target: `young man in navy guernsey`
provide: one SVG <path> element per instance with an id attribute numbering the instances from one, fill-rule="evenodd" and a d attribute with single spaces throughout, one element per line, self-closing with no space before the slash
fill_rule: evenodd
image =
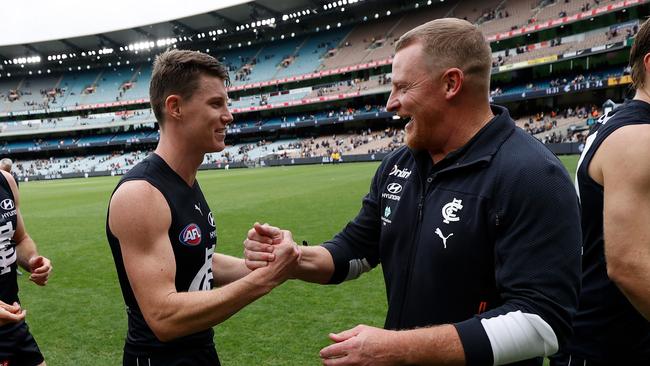
<path id="1" fill-rule="evenodd" d="M 29 328 L 25 322 L 26 310 L 22 309 L 18 297 L 17 270 L 19 265 L 31 274 L 29 279 L 39 286 L 45 286 L 48 281 L 52 268 L 50 260 L 39 255 L 35 244 L 26 231 L 19 207 L 19 193 L 17 184 L 10 173 L 0 170 L 0 339 L 0 365 L 16 366 L 28 366 L 45 365 L 44 359 L 35 340 L 29 332 Z"/>
<path id="2" fill-rule="evenodd" d="M 215 253 L 217 238 L 216 220 L 196 180 L 196 173 L 206 153 L 224 150 L 227 125 L 234 120 L 228 108 L 226 87 L 229 82 L 227 71 L 214 57 L 194 51 L 171 50 L 159 55 L 155 60 L 150 87 L 151 105 L 160 127 L 160 141 L 154 153 L 137 165 L 122 178 L 112 196 L 107 221 L 107 236 L 115 262 L 128 316 L 128 331 L 124 349 L 123 364 L 129 366 L 220 365 L 213 341 L 213 326 L 223 321 L 251 302 L 267 293 L 287 279 L 299 256 L 297 249 L 286 243 L 277 248 L 275 261 L 267 267 L 252 271 L 247 268 L 243 260 Z"/>
<path id="3" fill-rule="evenodd" d="M 565 351 L 553 359 L 553 365 L 622 365 L 639 366 L 650 365 L 650 307 L 650 201 L 650 109 L 650 24 L 646 21 L 639 29 L 631 49 L 630 58 L 635 96 L 600 119 L 590 133 L 578 165 L 576 187 L 581 200 L 584 243 L 582 286 L 577 314 L 574 320 L 574 335 Z"/>
<path id="4" fill-rule="evenodd" d="M 570 177 L 557 158 L 538 141 L 515 126 L 506 109 L 488 104 L 491 52 L 478 28 L 461 19 L 437 19 L 407 32 L 397 43 L 392 72 L 392 90 L 386 108 L 411 121 L 405 126 L 407 146 L 386 156 L 379 167 L 357 217 L 332 239 L 321 246 L 302 248 L 302 255 L 293 277 L 319 283 L 338 283 L 355 278 L 381 263 L 386 283 L 388 307 L 384 330 L 363 325 L 329 336 L 334 343 L 319 352 L 323 365 L 464 365 L 498 365 L 502 364 L 541 365 L 543 357 L 556 353 L 571 334 L 571 316 L 576 310 L 579 285 L 581 236 L 578 202 Z M 270 238 L 290 242 L 288 232 L 257 224 L 248 234 L 246 257 L 251 268 L 274 262 L 266 256 L 279 249 L 263 242 Z"/>

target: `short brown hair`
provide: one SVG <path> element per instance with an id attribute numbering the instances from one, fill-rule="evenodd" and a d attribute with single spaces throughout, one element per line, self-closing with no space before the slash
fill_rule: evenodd
<path id="1" fill-rule="evenodd" d="M 646 54 L 650 53 L 650 23 L 646 20 L 640 27 L 638 32 L 636 35 L 631 48 L 629 63 L 632 69 L 631 75 L 634 89 L 639 89 L 643 87 L 645 83 L 645 71 L 644 59 Z"/>
<path id="2" fill-rule="evenodd" d="M 149 92 L 150 96 L 150 103 L 156 118 L 160 125 L 163 121 L 164 102 L 169 95 L 176 94 L 187 99 L 191 98 L 198 86 L 197 84 L 201 75 L 207 75 L 220 78 L 224 83 L 226 87 L 230 86 L 230 80 L 227 69 L 216 59 L 209 55 L 196 51 L 171 49 L 164 52 L 157 56 L 154 62 Z"/>
<path id="3" fill-rule="evenodd" d="M 483 91 L 487 92 L 489 88 L 490 75 L 492 62 L 491 50 L 480 30 L 475 26 L 467 21 L 455 18 L 440 18 L 423 24 L 409 31 L 400 37 L 395 46 L 396 52 L 416 42 L 421 42 L 425 53 L 435 59 L 439 66 L 445 68 L 457 67 L 462 70 L 465 75 L 470 77 L 476 76 L 475 83 Z"/>

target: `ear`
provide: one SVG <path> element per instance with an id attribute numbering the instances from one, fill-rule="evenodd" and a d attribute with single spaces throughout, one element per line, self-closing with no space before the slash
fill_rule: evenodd
<path id="1" fill-rule="evenodd" d="M 455 97 L 459 93 L 462 88 L 464 80 L 464 75 L 461 69 L 455 68 L 451 68 L 443 73 L 442 78 L 443 85 L 445 89 L 445 99 L 449 100 Z"/>
<path id="2" fill-rule="evenodd" d="M 181 105 L 182 99 L 179 95 L 171 94 L 165 100 L 164 105 L 165 115 L 170 119 L 174 119 L 181 120 Z"/>

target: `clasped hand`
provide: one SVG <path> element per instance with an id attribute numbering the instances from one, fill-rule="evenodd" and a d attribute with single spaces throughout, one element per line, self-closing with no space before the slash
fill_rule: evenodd
<path id="1" fill-rule="evenodd" d="M 291 232 L 274 227 L 267 224 L 262 225 L 256 222 L 254 226 L 248 233 L 247 238 L 244 242 L 244 254 L 246 266 L 252 270 L 260 270 L 268 272 L 269 277 L 275 287 L 293 275 L 294 270 L 298 264 L 300 258 L 301 252 L 299 248 L 293 240 Z"/>

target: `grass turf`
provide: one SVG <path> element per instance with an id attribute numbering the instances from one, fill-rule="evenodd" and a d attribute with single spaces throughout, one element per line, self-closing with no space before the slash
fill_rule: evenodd
<path id="1" fill-rule="evenodd" d="M 105 216 L 108 198 L 119 178 L 99 178 L 21 183 L 21 208 L 28 231 L 37 243 L 41 253 L 51 259 L 54 267 L 53 276 L 46 287 L 40 288 L 27 281 L 27 276 L 18 277 L 22 304 L 28 311 L 28 323 L 50 366 L 65 365 L 121 365 L 121 356 L 126 327 L 126 317 L 112 258 L 105 237 Z M 366 192 L 378 163 L 357 163 L 334 166 L 311 166 L 200 172 L 198 179 L 217 221 L 218 237 L 217 252 L 241 256 L 243 240 L 247 231 L 255 221 L 267 222 L 293 230 L 295 241 L 306 240 L 314 244 L 329 239 L 345 225 L 358 211 L 361 199 Z M 337 286 L 320 286 L 291 280 L 216 327 L 215 341 L 223 365 L 319 365 L 318 351 L 330 343 L 326 334 L 350 328 L 361 323 L 382 327 L 386 309 L 385 287 L 380 269 L 376 269 L 356 280 Z M 561 158 L 573 177 L 578 157 Z"/>

